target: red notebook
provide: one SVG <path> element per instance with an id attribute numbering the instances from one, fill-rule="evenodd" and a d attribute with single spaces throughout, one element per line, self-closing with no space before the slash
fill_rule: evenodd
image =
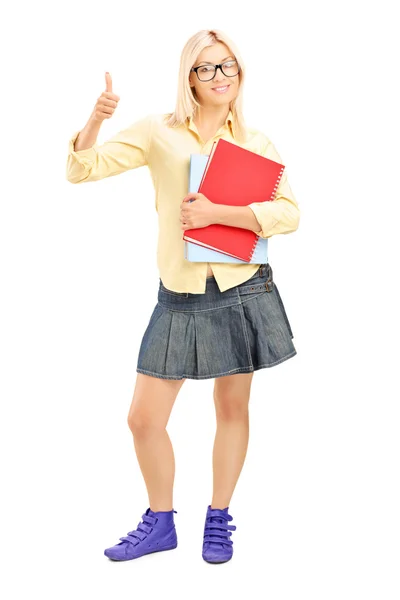
<path id="1" fill-rule="evenodd" d="M 254 202 L 273 201 L 285 166 L 223 139 L 219 139 L 213 146 L 198 191 L 203 194 L 211 201 L 219 204 L 245 206 Z M 183 240 L 201 245 L 248 262 L 251 260 L 258 238 L 256 233 L 247 229 L 217 224 L 213 224 L 206 227 L 184 230 Z"/>

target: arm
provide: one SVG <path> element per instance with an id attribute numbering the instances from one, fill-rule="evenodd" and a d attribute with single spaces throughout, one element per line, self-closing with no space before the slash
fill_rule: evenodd
<path id="1" fill-rule="evenodd" d="M 99 146 L 96 142 L 97 133 L 94 126 L 86 125 L 82 132 L 75 132 L 69 141 L 66 171 L 66 179 L 72 183 L 78 183 L 98 180 L 119 174 L 125 171 L 147 165 L 151 143 L 152 117 L 149 115 L 119 132 Z M 81 150 L 75 149 L 75 141 L 77 148 L 89 146 Z"/>
<path id="2" fill-rule="evenodd" d="M 80 131 L 74 144 L 73 150 L 78 151 L 82 150 L 89 149 L 96 144 L 97 138 L 103 121 L 94 120 L 91 116 L 84 128 Z"/>
<path id="3" fill-rule="evenodd" d="M 234 206 L 230 205 L 216 204 L 216 217 L 214 222 L 220 224 L 248 229 L 256 232 L 260 231 L 261 227 L 252 210 L 247 206 Z"/>

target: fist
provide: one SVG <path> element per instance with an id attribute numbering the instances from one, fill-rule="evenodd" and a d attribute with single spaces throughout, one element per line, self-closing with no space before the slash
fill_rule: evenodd
<path id="1" fill-rule="evenodd" d="M 106 84 L 106 88 L 98 99 L 94 108 L 92 115 L 93 120 L 101 122 L 105 119 L 112 117 L 120 99 L 117 95 L 113 93 L 112 88 L 112 82 L 111 75 L 106 71 L 105 78 Z"/>

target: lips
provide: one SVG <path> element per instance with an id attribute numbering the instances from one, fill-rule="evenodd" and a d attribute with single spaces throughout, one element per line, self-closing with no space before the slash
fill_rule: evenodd
<path id="1" fill-rule="evenodd" d="M 212 88 L 211 88 L 212 90 L 221 93 L 223 93 L 229 90 L 230 84 L 225 85 L 227 86 L 220 86 Z"/>

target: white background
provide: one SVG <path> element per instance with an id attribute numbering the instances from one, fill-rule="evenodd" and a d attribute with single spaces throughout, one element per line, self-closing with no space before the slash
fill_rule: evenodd
<path id="1" fill-rule="evenodd" d="M 326 600 L 399 599 L 399 319 L 399 206 L 398 31 L 393 2 L 295 2 L 193 3 L 172 1 L 163 4 L 124 2 L 18 3 L 4 12 L 2 42 L 2 172 L 0 239 L 1 263 L 1 319 L 2 579 L 6 598 L 79 599 L 98 598 L 250 598 Z M 213 380 L 187 381 L 179 394 L 168 425 L 176 460 L 174 503 L 179 548 L 123 563 L 111 562 L 102 552 L 136 527 L 149 503 L 126 420 L 134 388 L 137 356 L 142 336 L 157 299 L 156 239 L 149 233 L 158 227 L 153 188 L 147 167 L 86 185 L 73 185 L 65 179 L 68 138 L 84 126 L 104 85 L 104 71 L 109 70 L 120 101 L 116 114 L 101 127 L 98 143 L 147 114 L 174 110 L 180 53 L 188 38 L 201 28 L 221 28 L 237 43 L 248 71 L 243 107 L 247 124 L 265 132 L 280 153 L 302 214 L 298 231 L 269 239 L 269 259 L 295 334 L 296 357 L 276 367 L 255 372 L 250 401 L 250 442 L 245 464 L 229 508 L 234 518 L 234 556 L 230 562 L 214 567 L 201 558 L 203 527 L 212 484 L 211 456 L 215 427 Z"/>

